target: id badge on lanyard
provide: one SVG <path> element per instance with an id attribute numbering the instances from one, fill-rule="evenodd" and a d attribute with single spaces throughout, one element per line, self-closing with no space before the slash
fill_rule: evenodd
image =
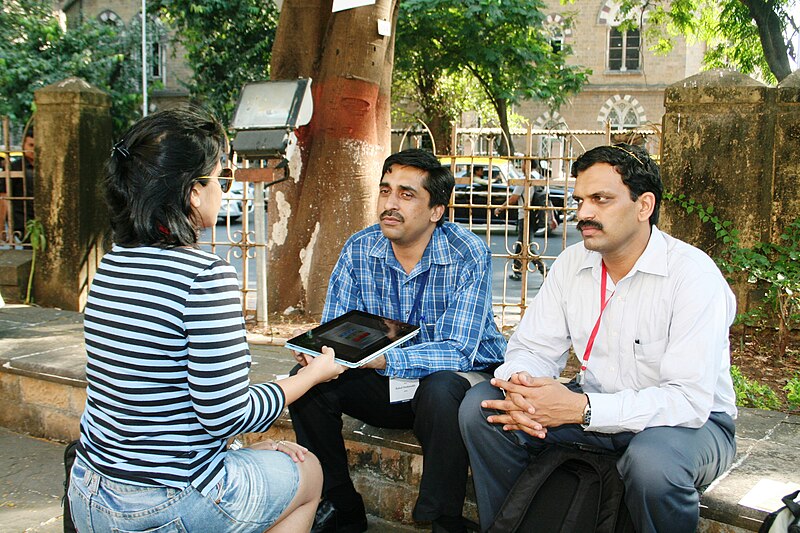
<path id="1" fill-rule="evenodd" d="M 411 401 L 413 398 L 419 385 L 419 379 L 407 379 L 390 377 L 389 382 L 389 391 L 390 403 L 401 403 Z M 429 276 L 430 270 L 428 270 L 419 275 L 419 282 L 420 286 L 418 290 L 407 320 L 410 323 L 416 311 L 421 327 L 424 320 L 421 310 L 421 299 Z M 397 292 L 396 291 L 398 311 L 400 307 L 400 299 L 399 282 L 396 286 Z"/>
<path id="2" fill-rule="evenodd" d="M 613 296 L 615 291 L 606 299 L 605 297 L 607 285 L 607 269 L 605 263 L 601 259 L 601 265 L 600 304 L 600 311 L 592 331 L 588 340 L 581 364 L 580 370 L 575 379 L 578 385 L 584 386 L 585 380 L 585 374 L 595 339 L 598 332 L 603 313 L 608 303 Z"/>

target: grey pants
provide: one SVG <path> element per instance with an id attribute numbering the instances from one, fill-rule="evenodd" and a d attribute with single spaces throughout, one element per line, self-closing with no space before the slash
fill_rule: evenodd
<path id="1" fill-rule="evenodd" d="M 626 488 L 625 500 L 638 533 L 659 532 L 695 532 L 699 519 L 699 488 L 706 486 L 728 468 L 735 456 L 734 421 L 725 413 L 712 413 L 706 424 L 696 429 L 677 427 L 652 427 L 638 433 L 605 434 L 585 431 L 578 425 L 572 424 L 548 429 L 546 439 L 537 439 L 521 431 L 505 432 L 501 426 L 487 423 L 486 418 L 495 412 L 481 408 L 481 400 L 503 398 L 500 390 L 487 382 L 475 386 L 467 394 L 460 407 L 459 424 L 470 459 L 482 531 L 490 526 L 512 486 L 531 459 L 547 445 L 562 442 L 584 443 L 623 453 L 617 466 Z"/>

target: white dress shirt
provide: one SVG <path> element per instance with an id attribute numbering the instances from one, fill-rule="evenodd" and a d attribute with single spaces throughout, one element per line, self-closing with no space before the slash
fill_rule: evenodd
<path id="1" fill-rule="evenodd" d="M 729 328 L 736 314 L 735 298 L 719 269 L 705 253 L 660 231 L 653 225 L 648 245 L 629 273 L 616 284 L 608 277 L 606 299 L 610 298 L 604 312 L 588 363 L 583 388 L 589 397 L 592 409 L 591 424 L 586 430 L 609 433 L 628 431 L 637 432 L 652 426 L 679 426 L 695 428 L 702 426 L 711 412 L 725 412 L 736 418 L 735 396 L 730 375 Z M 515 372 L 526 371 L 534 377 L 557 377 L 565 367 L 571 345 L 581 361 L 600 310 L 601 255 L 578 243 L 566 249 L 555 261 L 544 283 L 509 342 L 504 364 L 495 371 L 496 377 L 507 380 Z"/>

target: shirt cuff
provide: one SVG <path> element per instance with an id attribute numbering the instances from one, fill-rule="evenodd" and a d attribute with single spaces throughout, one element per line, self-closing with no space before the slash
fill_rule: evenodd
<path id="1" fill-rule="evenodd" d="M 393 348 L 383 353 L 386 363 L 386 368 L 377 370 L 380 375 L 389 376 L 397 376 L 408 367 L 407 362 L 408 359 L 404 351 L 400 348 Z"/>
<path id="2" fill-rule="evenodd" d="M 605 433 L 615 433 L 619 432 L 618 403 L 613 394 L 593 393 L 585 393 L 589 398 L 592 413 L 590 423 L 584 430 Z"/>

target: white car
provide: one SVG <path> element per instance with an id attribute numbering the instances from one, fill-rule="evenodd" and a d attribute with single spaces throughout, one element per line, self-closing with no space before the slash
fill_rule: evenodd
<path id="1" fill-rule="evenodd" d="M 224 223 L 228 218 L 232 222 L 239 220 L 243 214 L 243 207 L 244 183 L 236 181 L 235 180 L 229 191 L 222 194 L 222 201 L 217 218 L 217 223 Z M 250 193 L 248 196 L 247 209 L 248 213 L 253 211 L 253 203 L 252 184 L 250 184 Z"/>
<path id="2" fill-rule="evenodd" d="M 234 181 L 230 190 L 222 195 L 222 201 L 217 218 L 217 224 L 223 224 L 228 218 L 232 222 L 238 221 L 243 216 L 244 192 L 244 182 Z M 247 213 L 252 213 L 254 210 L 255 186 L 250 182 L 248 185 L 247 204 Z M 264 204 L 266 210 L 269 199 L 269 187 L 264 187 Z"/>

